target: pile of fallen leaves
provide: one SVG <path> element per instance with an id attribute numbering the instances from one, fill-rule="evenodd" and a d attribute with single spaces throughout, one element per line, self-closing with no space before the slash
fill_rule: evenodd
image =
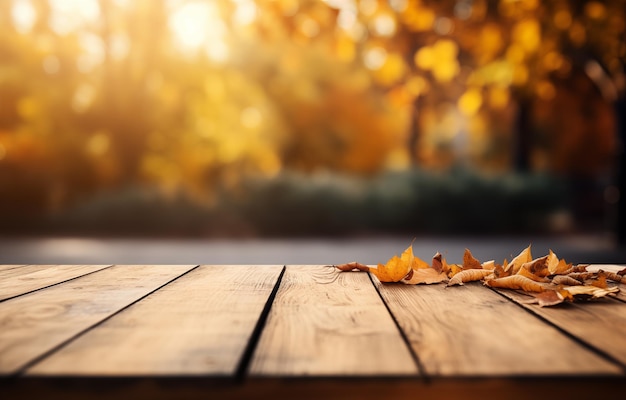
<path id="1" fill-rule="evenodd" d="M 534 297 L 529 303 L 536 303 L 540 306 L 552 306 L 567 301 L 571 302 L 601 298 L 619 292 L 618 286 L 609 286 L 608 281 L 626 283 L 626 267 L 617 273 L 600 270 L 593 272 L 587 270 L 587 265 L 573 265 L 558 257 L 550 250 L 548 255 L 533 259 L 530 246 L 523 250 L 509 262 L 505 259 L 501 265 L 492 260 L 482 263 L 473 256 L 468 248 L 465 251 L 462 264 L 448 264 L 440 253 L 435 254 L 430 265 L 414 255 L 411 244 L 400 256 L 394 256 L 385 264 L 380 264 L 375 268 L 355 262 L 335 266 L 342 271 L 358 270 L 370 272 L 382 282 L 400 282 L 406 284 L 426 284 L 445 283 L 449 286 L 462 285 L 467 282 L 480 281 L 491 288 L 520 290 Z"/>

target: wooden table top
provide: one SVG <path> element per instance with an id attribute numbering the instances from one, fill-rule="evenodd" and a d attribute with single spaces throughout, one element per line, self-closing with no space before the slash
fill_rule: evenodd
<path id="1" fill-rule="evenodd" d="M 341 273 L 329 266 L 207 265 L 0 265 L 0 393 L 11 394 L 4 399 L 40 395 L 50 398 L 166 398 L 206 398 L 208 393 L 220 398 L 260 397 L 273 398 L 416 398 L 423 395 L 427 398 L 587 398 L 591 396 L 624 394 L 626 376 L 626 291 L 614 298 L 542 308 L 524 303 L 525 295 L 512 291 L 491 289 L 475 283 L 463 286 L 382 284 L 365 272 Z"/>

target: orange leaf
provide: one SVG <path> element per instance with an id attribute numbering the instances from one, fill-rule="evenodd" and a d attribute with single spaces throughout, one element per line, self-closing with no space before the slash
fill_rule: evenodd
<path id="1" fill-rule="evenodd" d="M 548 256 L 544 256 L 523 264 L 518 272 L 518 273 L 523 270 L 527 270 L 531 274 L 540 277 L 545 277 L 549 275 L 548 264 Z"/>
<path id="2" fill-rule="evenodd" d="M 352 263 L 348 263 L 339 265 L 335 265 L 336 268 L 343 272 L 346 272 L 356 270 L 367 272 L 369 271 L 369 267 L 366 265 L 361 264 L 357 262 L 350 262 Z"/>
<path id="3" fill-rule="evenodd" d="M 511 274 L 516 274 L 523 264 L 532 260 L 531 249 L 530 245 L 519 253 L 520 254 L 511 260 L 511 262 L 506 266 L 504 270 L 507 271 L 511 270 Z"/>
<path id="4" fill-rule="evenodd" d="M 539 282 L 550 282 L 549 278 L 542 277 L 534 274 L 527 269 L 525 268 L 521 268 L 516 275 L 523 276 L 524 276 L 534 281 Z"/>
<path id="5" fill-rule="evenodd" d="M 466 248 L 464 253 L 463 260 L 463 269 L 482 269 L 482 266 L 480 262 L 471 254 L 470 250 Z"/>
<path id="6" fill-rule="evenodd" d="M 490 270 L 480 269 L 467 269 L 462 271 L 457 274 L 449 281 L 448 286 L 458 285 L 462 285 L 467 282 L 480 280 L 494 272 Z"/>
<path id="7" fill-rule="evenodd" d="M 419 269 L 413 269 L 402 281 L 402 283 L 409 284 L 428 284 L 439 283 L 443 281 L 447 280 L 447 275 L 432 268 L 421 268 Z"/>

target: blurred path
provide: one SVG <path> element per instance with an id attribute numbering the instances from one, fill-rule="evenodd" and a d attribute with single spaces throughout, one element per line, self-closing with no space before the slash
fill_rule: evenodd
<path id="1" fill-rule="evenodd" d="M 387 261 L 392 255 L 401 253 L 411 242 L 410 237 L 378 237 L 374 238 L 264 239 L 240 240 L 171 239 L 105 239 L 83 238 L 28 238 L 22 239 L 0 238 L 0 264 L 193 264 L 336 264 L 353 261 L 371 264 Z M 414 243 L 414 254 L 428 261 L 438 250 L 451 262 L 461 262 L 463 251 L 467 246 L 479 260 L 495 259 L 500 262 L 505 258 L 510 259 L 531 242 L 534 256 L 545 255 L 552 248 L 559 256 L 576 263 L 626 263 L 626 249 L 615 249 L 610 239 L 596 236 L 577 236 L 573 237 L 494 237 L 490 238 L 448 237 L 417 238 Z"/>

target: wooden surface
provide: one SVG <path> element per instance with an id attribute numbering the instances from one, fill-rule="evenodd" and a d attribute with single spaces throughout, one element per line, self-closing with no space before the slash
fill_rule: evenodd
<path id="1" fill-rule="evenodd" d="M 0 266 L 0 284 L 10 298 L 0 301 L 0 393 L 9 398 L 201 398 L 209 394 L 221 398 L 430 398 L 568 398 L 621 398 L 626 384 L 626 301 L 614 298 L 581 304 L 563 304 L 549 309 L 522 303 L 527 297 L 513 291 L 493 290 L 476 283 L 460 287 L 384 284 L 362 272 L 342 273 L 325 266 L 104 266 Z"/>
<path id="2" fill-rule="evenodd" d="M 109 267 L 106 265 L 60 265 L 56 266 L 34 265 L 20 267 L 16 266 L 0 271 L 0 301 L 30 292 L 79 277 Z"/>
<path id="3" fill-rule="evenodd" d="M 146 295 L 192 268 L 191 266 L 114 266 L 44 290 L 31 293 L 0 303 L 0 373 L 15 373 L 40 357 L 90 328 L 124 307 Z"/>
<path id="4" fill-rule="evenodd" d="M 414 350 L 419 356 L 425 372 L 431 376 L 453 376 L 466 375 L 471 376 L 593 374 L 620 373 L 620 368 L 580 345 L 553 327 L 534 317 L 515 304 L 477 283 L 468 284 L 464 286 L 447 288 L 443 285 L 418 286 L 400 285 L 386 285 L 378 283 L 379 290 L 406 334 Z"/>
<path id="5" fill-rule="evenodd" d="M 255 325 L 281 272 L 282 266 L 201 266 L 189 273 L 94 329 L 86 333 L 62 349 L 53 357 L 44 360 L 26 372 L 30 374 L 79 375 L 87 374 L 100 375 L 197 374 L 212 374 L 233 375 L 251 336 Z"/>
<path id="6" fill-rule="evenodd" d="M 351 273 L 339 274 L 333 267 L 315 266 L 288 266 L 277 294 L 251 364 L 251 375 L 281 375 L 285 376 L 328 375 L 417 375 L 417 367 L 395 324 L 366 274 Z"/>

